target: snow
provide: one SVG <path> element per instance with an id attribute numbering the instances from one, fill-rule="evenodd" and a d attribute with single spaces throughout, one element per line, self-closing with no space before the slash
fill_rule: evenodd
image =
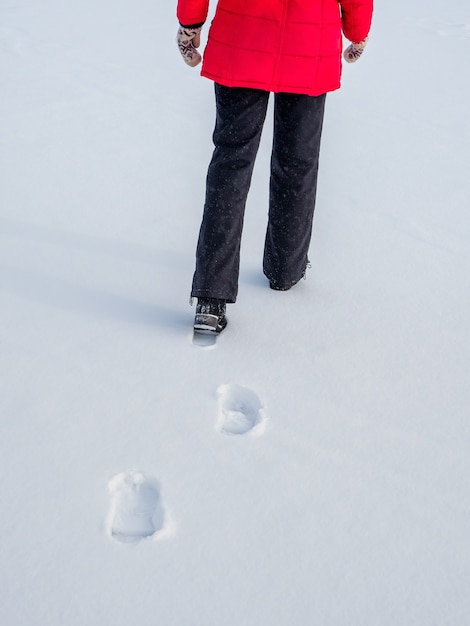
<path id="1" fill-rule="evenodd" d="M 265 431 L 267 417 L 264 408 L 256 393 L 249 389 L 238 385 L 225 385 L 218 386 L 217 393 L 219 400 L 219 415 L 218 428 L 221 433 L 227 434 L 238 435 L 244 434 L 259 435 Z"/>
<path id="2" fill-rule="evenodd" d="M 174 3 L 0 0 L 0 193 L 1 441 L 0 622 L 9 626 L 37 625 L 243 626 L 462 625 L 470 609 L 470 465 L 469 454 L 470 260 L 468 69 L 470 14 L 465 0 L 377 3 L 371 40 L 359 63 L 344 68 L 343 89 L 328 96 L 315 224 L 307 279 L 288 292 L 272 292 L 260 272 L 267 208 L 271 124 L 266 125 L 247 208 L 238 302 L 228 307 L 229 326 L 214 347 L 202 348 L 192 344 L 189 295 L 214 115 L 212 84 L 182 63 L 175 45 L 176 23 Z"/>
<path id="3" fill-rule="evenodd" d="M 112 503 L 108 519 L 108 533 L 117 540 L 127 543 L 136 543 L 148 537 L 156 537 L 161 538 L 165 523 L 165 515 L 160 496 L 160 487 L 157 481 L 136 470 L 131 470 L 117 475 L 109 482 L 109 490 L 112 495 Z M 165 526 L 168 527 L 168 520 Z"/>

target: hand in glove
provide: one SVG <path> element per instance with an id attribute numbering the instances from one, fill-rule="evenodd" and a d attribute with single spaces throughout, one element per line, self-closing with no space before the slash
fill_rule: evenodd
<path id="1" fill-rule="evenodd" d="M 354 63 L 359 59 L 363 52 L 368 40 L 368 36 L 364 40 L 358 43 L 352 43 L 348 46 L 344 52 L 343 56 L 345 60 L 349 63 Z"/>
<path id="2" fill-rule="evenodd" d="M 202 58 L 200 54 L 196 49 L 200 44 L 200 34 L 203 26 L 198 26 L 194 27 L 190 26 L 186 27 L 184 26 L 180 26 L 177 35 L 177 41 L 180 52 L 184 60 L 189 66 L 194 67 L 200 63 Z"/>

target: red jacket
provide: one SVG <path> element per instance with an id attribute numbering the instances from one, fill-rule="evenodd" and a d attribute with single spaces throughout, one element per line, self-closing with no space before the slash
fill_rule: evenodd
<path id="1" fill-rule="evenodd" d="M 342 31 L 351 42 L 361 42 L 368 34 L 372 18 L 373 0 L 219 0 L 214 19 L 211 25 L 203 60 L 202 75 L 228 87 L 251 87 L 276 92 L 286 92 L 318 95 L 339 88 L 341 72 Z M 182 25 L 191 25 L 203 23 L 207 16 L 209 0 L 178 0 L 177 17 Z"/>

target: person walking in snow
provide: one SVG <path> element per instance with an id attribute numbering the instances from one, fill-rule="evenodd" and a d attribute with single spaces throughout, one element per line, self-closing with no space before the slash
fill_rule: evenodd
<path id="1" fill-rule="evenodd" d="M 345 61 L 354 62 L 360 57 L 366 45 L 372 18 L 373 0 L 219 0 L 209 33 L 204 55 L 201 74 L 215 82 L 216 121 L 213 139 L 215 147 L 207 175 L 205 204 L 196 253 L 196 264 L 191 293 L 197 300 L 194 331 L 220 333 L 226 326 L 226 303 L 234 303 L 237 297 L 241 239 L 245 206 L 270 94 L 274 92 L 274 134 L 271 159 L 269 213 L 262 268 L 272 290 L 289 290 L 305 276 L 315 203 L 319 154 L 326 93 L 340 88 L 342 33 L 351 43 L 344 52 Z M 207 17 L 210 0 L 178 0 L 177 13 L 179 24 L 177 42 L 184 61 L 193 68 L 202 60 L 199 51 L 201 30 Z"/>

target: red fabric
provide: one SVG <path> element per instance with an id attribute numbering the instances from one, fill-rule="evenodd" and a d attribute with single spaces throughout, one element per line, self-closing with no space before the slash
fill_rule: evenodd
<path id="1" fill-rule="evenodd" d="M 209 31 L 208 41 L 203 57 L 202 75 L 228 87 L 251 87 L 276 92 L 286 92 L 318 95 L 339 88 L 341 72 L 342 31 L 347 39 L 354 42 L 362 41 L 368 34 L 370 27 L 374 0 L 219 0 L 215 16 Z M 205 22 L 208 12 L 209 0 L 178 0 L 177 16 L 180 23 L 187 25 Z"/>

